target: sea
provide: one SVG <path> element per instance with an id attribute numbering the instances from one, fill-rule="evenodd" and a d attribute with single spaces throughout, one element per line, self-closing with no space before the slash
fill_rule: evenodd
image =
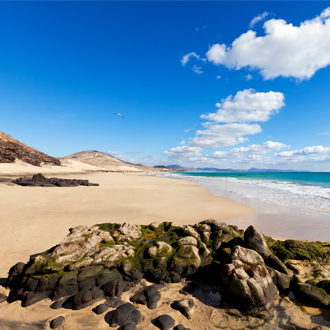
<path id="1" fill-rule="evenodd" d="M 255 209 L 255 213 L 235 219 L 243 225 L 251 222 L 263 228 L 266 233 L 286 238 L 330 241 L 330 172 L 170 172 L 161 175 L 163 176 L 178 179 L 183 179 L 196 182 L 207 189 L 214 195 L 231 199 L 237 202 Z"/>

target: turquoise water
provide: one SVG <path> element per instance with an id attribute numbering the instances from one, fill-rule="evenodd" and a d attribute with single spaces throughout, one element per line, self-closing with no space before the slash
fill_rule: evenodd
<path id="1" fill-rule="evenodd" d="M 304 209 L 325 212 L 330 212 L 330 173 L 302 172 L 280 172 L 276 173 L 252 172 L 174 172 L 165 174 L 168 177 L 179 178 L 197 182 L 212 191 L 221 196 L 221 191 L 238 194 L 246 198 L 252 198 L 267 202 Z"/>
<path id="2" fill-rule="evenodd" d="M 330 188 L 330 172 L 279 172 L 277 173 L 271 172 L 272 173 L 256 172 L 205 172 L 183 172 L 177 173 L 183 176 L 204 177 L 210 177 L 231 178 L 255 180 L 264 180 L 280 182 L 285 182 L 297 184 L 301 185 L 318 186 L 325 188 Z"/>

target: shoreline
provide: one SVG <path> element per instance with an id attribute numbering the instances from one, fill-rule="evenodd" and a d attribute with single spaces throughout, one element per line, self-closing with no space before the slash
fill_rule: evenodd
<path id="1" fill-rule="evenodd" d="M 328 234 L 330 231 L 329 213 L 314 210 L 304 209 L 292 206 L 287 206 L 264 201 L 254 198 L 249 198 L 238 193 L 230 192 L 209 181 L 206 183 L 201 181 L 199 177 L 195 179 L 183 177 L 174 179 L 185 180 L 198 183 L 202 187 L 206 188 L 213 195 L 223 198 L 228 198 L 243 205 L 253 208 L 256 212 L 228 219 L 228 224 L 234 224 L 245 229 L 249 225 L 253 225 L 264 234 L 280 240 L 291 239 L 313 241 L 317 241 L 330 242 L 330 237 Z"/>
<path id="2" fill-rule="evenodd" d="M 26 262 L 31 255 L 42 252 L 59 243 L 68 234 L 69 228 L 81 225 L 93 225 L 98 223 L 115 222 L 119 223 L 128 222 L 139 224 L 147 224 L 157 221 L 171 221 L 181 224 L 193 224 L 209 218 L 229 222 L 228 219 L 254 212 L 253 209 L 225 198 L 221 198 L 213 195 L 196 183 L 183 180 L 177 181 L 134 173 L 85 172 L 69 173 L 60 172 L 55 175 L 60 178 L 80 178 L 87 179 L 93 183 L 99 183 L 100 187 L 75 187 L 69 188 L 49 187 L 24 187 L 13 184 L 0 183 L 2 217 L 0 223 L 2 230 L 2 238 L 0 252 L 0 258 L 2 262 L 0 268 L 0 278 L 5 278 L 10 267 L 20 261 Z M 19 177 L 23 174 L 8 173 Z M 7 177 L 4 173 L 0 177 Z"/>

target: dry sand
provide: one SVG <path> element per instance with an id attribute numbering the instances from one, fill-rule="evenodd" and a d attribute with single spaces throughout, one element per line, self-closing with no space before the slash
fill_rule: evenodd
<path id="1" fill-rule="evenodd" d="M 205 189 L 192 182 L 131 173 L 113 173 L 85 172 L 67 174 L 61 171 L 56 177 L 87 179 L 94 183 L 100 183 L 99 187 L 88 187 L 82 186 L 70 188 L 60 188 L 24 187 L 12 184 L 0 183 L 1 232 L 0 251 L 0 277 L 5 278 L 10 267 L 19 261 L 27 262 L 30 255 L 39 253 L 59 243 L 68 233 L 69 228 L 81 225 L 89 225 L 107 222 L 130 222 L 138 224 L 148 224 L 154 221 L 173 221 L 179 224 L 192 224 L 210 218 L 223 220 L 248 213 L 254 210 L 228 199 L 220 198 L 212 195 Z"/>

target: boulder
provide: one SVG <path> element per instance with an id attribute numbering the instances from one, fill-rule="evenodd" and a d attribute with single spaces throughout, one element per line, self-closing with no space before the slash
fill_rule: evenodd
<path id="1" fill-rule="evenodd" d="M 178 247 L 177 253 L 173 257 L 171 263 L 170 269 L 182 276 L 187 276 L 193 274 L 197 271 L 201 264 L 201 259 L 199 253 L 198 247 L 191 245 L 184 245 Z"/>
<path id="2" fill-rule="evenodd" d="M 280 272 L 276 270 L 269 267 L 267 269 L 274 283 L 280 292 L 283 292 L 289 289 L 290 285 L 290 277 L 286 274 Z"/>
<path id="3" fill-rule="evenodd" d="M 94 308 L 93 309 L 94 313 L 98 315 L 102 314 L 106 311 L 107 311 L 109 306 L 106 304 L 101 304 L 99 305 Z"/>
<path id="4" fill-rule="evenodd" d="M 326 291 L 319 287 L 316 287 L 306 283 L 301 283 L 299 282 L 294 284 L 292 290 L 294 294 L 295 297 L 303 303 L 309 306 L 315 307 L 319 307 L 323 308 L 327 307 L 330 303 L 330 297 L 327 293 Z"/>
<path id="5" fill-rule="evenodd" d="M 55 248 L 51 255 L 51 257 L 55 259 L 54 262 L 59 264 L 64 267 L 66 264 L 73 263 L 84 257 L 94 256 L 101 248 L 101 242 L 110 242 L 114 241 L 112 237 L 108 231 L 100 230 L 98 226 L 79 226 L 70 229 L 70 232 L 62 242 L 58 245 Z M 35 260 L 35 262 L 44 261 L 41 259 L 40 261 L 39 256 Z M 41 255 L 40 258 L 43 258 Z"/>
<path id="6" fill-rule="evenodd" d="M 138 330 L 138 329 L 135 324 L 131 323 L 126 323 L 122 328 L 122 330 Z"/>
<path id="7" fill-rule="evenodd" d="M 156 241 L 155 244 L 148 249 L 148 253 L 151 258 L 161 257 L 168 254 L 171 254 L 173 250 L 172 246 L 162 241 Z"/>
<path id="8" fill-rule="evenodd" d="M 7 296 L 3 294 L 0 294 L 0 303 L 4 302 L 5 300 L 6 302 Z"/>
<path id="9" fill-rule="evenodd" d="M 119 236 L 117 236 L 117 241 L 132 241 L 141 238 L 142 234 L 141 230 L 140 229 L 137 225 L 132 224 L 128 222 L 124 222 L 126 223 L 121 224 L 119 228 L 118 227 Z"/>
<path id="10" fill-rule="evenodd" d="M 233 247 L 231 257 L 222 268 L 220 274 L 222 282 L 223 291 L 231 302 L 240 309 L 250 311 L 256 311 L 268 309 L 273 300 L 278 296 L 278 291 L 269 274 L 265 266 L 264 261 L 260 255 L 256 251 L 238 246 Z"/>
<path id="11" fill-rule="evenodd" d="M 194 313 L 195 307 L 194 301 L 191 299 L 181 299 L 183 300 L 178 300 L 172 303 L 171 307 L 177 310 L 178 310 L 185 316 L 189 319 L 191 319 L 192 314 Z"/>
<path id="12" fill-rule="evenodd" d="M 153 309 L 157 308 L 157 302 L 160 300 L 161 296 L 160 291 L 159 293 L 157 285 L 153 285 L 145 287 L 142 291 L 141 291 L 137 293 L 129 299 L 133 302 L 138 303 L 145 305 L 147 305 L 149 309 Z"/>
<path id="13" fill-rule="evenodd" d="M 171 316 L 165 314 L 158 317 L 157 317 L 156 321 L 156 325 L 162 330 L 166 330 L 171 328 L 175 325 L 175 321 L 174 320 Z"/>
<path id="14" fill-rule="evenodd" d="M 64 321 L 64 317 L 62 316 L 60 316 L 54 319 L 50 322 L 50 327 L 51 329 L 55 329 L 59 327 L 63 322 Z"/>
<path id="15" fill-rule="evenodd" d="M 177 245 L 192 245 L 197 247 L 198 243 L 197 239 L 195 237 L 191 236 L 186 236 L 186 237 L 179 239 L 177 243 L 179 244 Z"/>
<path id="16" fill-rule="evenodd" d="M 287 268 L 278 257 L 273 254 L 270 254 L 268 258 L 265 261 L 266 265 L 278 271 L 287 275 L 289 274 Z"/>
<path id="17" fill-rule="evenodd" d="M 265 259 L 267 259 L 271 254 L 265 239 L 264 236 L 251 225 L 245 230 L 244 237 L 244 242 L 246 247 L 253 250 L 257 252 Z"/>
<path id="18" fill-rule="evenodd" d="M 117 308 L 114 313 L 111 320 L 110 325 L 112 327 L 120 326 L 124 326 L 127 323 L 139 324 L 141 321 L 141 314 L 133 305 L 129 303 L 125 303 Z"/>
<path id="19" fill-rule="evenodd" d="M 25 292 L 23 296 L 23 301 L 22 305 L 23 307 L 27 307 L 33 304 L 51 297 L 52 292 L 50 289 L 49 291 L 39 292 Z"/>
<path id="20" fill-rule="evenodd" d="M 318 287 L 323 289 L 324 290 L 330 295 L 330 280 L 323 280 L 319 282 L 315 285 Z"/>

